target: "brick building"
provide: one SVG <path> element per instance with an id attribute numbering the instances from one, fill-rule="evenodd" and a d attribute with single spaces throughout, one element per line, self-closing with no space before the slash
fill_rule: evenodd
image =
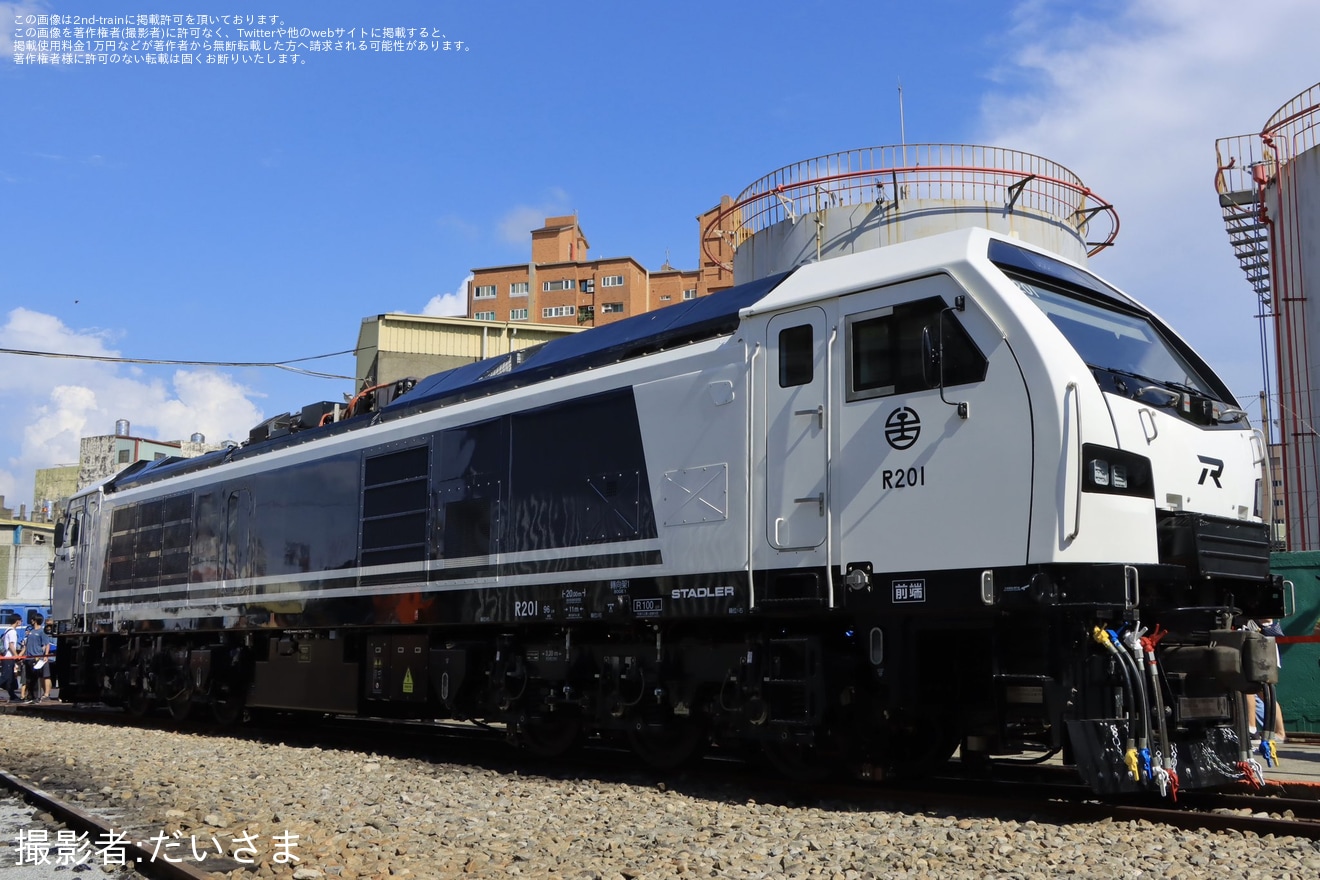
<path id="1" fill-rule="evenodd" d="M 707 259 L 700 270 L 678 270 L 667 263 L 655 272 L 650 272 L 633 257 L 589 258 L 589 243 L 574 215 L 545 218 L 545 226 L 531 231 L 531 260 L 527 263 L 473 269 L 468 289 L 468 318 L 500 322 L 528 322 L 565 325 L 600 325 L 697 297 L 732 285 L 731 272 Z M 697 219 L 702 230 L 718 208 Z"/>

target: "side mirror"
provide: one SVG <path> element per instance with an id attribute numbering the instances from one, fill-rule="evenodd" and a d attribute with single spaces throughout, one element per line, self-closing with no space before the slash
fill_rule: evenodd
<path id="1" fill-rule="evenodd" d="M 65 531 L 65 523 L 62 521 L 56 524 L 54 532 L 54 544 L 56 548 L 62 547 L 64 543 Z"/>

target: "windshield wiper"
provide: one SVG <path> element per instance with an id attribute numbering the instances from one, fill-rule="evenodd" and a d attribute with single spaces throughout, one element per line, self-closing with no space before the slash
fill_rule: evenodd
<path id="1" fill-rule="evenodd" d="M 1102 367 L 1097 369 L 1145 382 L 1156 383 L 1138 388 L 1132 395 L 1133 399 L 1154 405 L 1169 407 L 1177 406 L 1181 400 L 1181 392 L 1211 401 L 1217 405 L 1212 407 L 1213 418 L 1215 422 L 1221 424 L 1233 423 L 1246 419 L 1246 412 L 1199 389 L 1182 382 L 1158 379 L 1120 368 Z"/>
<path id="2" fill-rule="evenodd" d="M 1168 407 L 1176 406 L 1181 399 L 1180 391 L 1197 392 L 1178 383 L 1157 379 L 1128 370 L 1112 367 L 1098 367 L 1102 371 L 1152 384 L 1140 387 L 1131 393 L 1133 398 L 1142 402 Z M 1127 385 L 1121 382 L 1124 391 Z"/>
<path id="3" fill-rule="evenodd" d="M 1159 379 L 1120 368 L 1112 367 L 1100 367 L 1104 371 L 1136 379 L 1145 382 L 1154 383 L 1163 387 L 1173 389 L 1203 396 L 1208 396 L 1201 390 L 1191 386 L 1174 380 L 1164 379 Z"/>

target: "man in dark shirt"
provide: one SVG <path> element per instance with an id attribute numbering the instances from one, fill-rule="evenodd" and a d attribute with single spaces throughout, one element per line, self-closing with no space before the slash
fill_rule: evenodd
<path id="1" fill-rule="evenodd" d="M 50 668 L 51 639 L 44 630 L 44 618 L 35 614 L 29 627 L 25 643 L 28 702 L 33 703 L 49 700 L 51 687 Z"/>

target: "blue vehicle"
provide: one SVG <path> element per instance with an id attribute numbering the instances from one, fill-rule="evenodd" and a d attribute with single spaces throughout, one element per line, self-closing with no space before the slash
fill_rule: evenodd
<path id="1" fill-rule="evenodd" d="M 26 624 L 30 624 L 38 614 L 47 622 L 51 619 L 51 606 L 15 604 L 11 606 L 0 607 L 0 620 L 7 622 L 12 614 L 18 614 Z"/>

